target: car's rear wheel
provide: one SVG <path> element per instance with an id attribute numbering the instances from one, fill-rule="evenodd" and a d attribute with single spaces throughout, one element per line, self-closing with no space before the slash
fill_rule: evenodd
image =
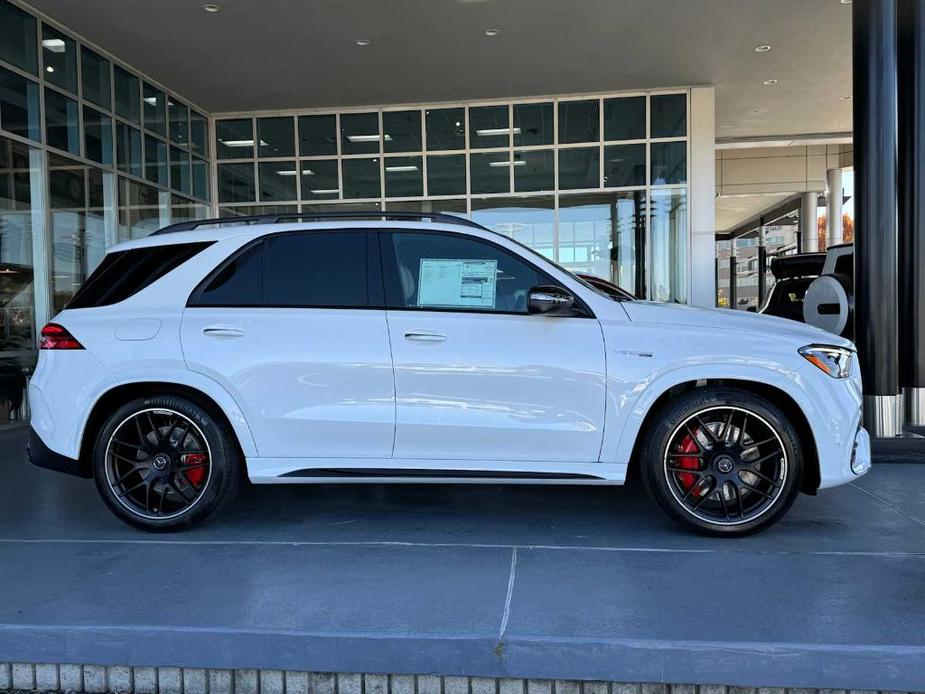
<path id="1" fill-rule="evenodd" d="M 200 405 L 182 397 L 164 395 L 133 400 L 113 412 L 99 431 L 93 454 L 94 474 L 97 488 L 109 508 L 127 524 L 149 531 L 172 531 L 196 525 L 234 497 L 240 485 L 242 461 L 235 442 L 226 425 Z"/>
<path id="2" fill-rule="evenodd" d="M 780 409 L 765 399 L 736 388 L 703 387 L 685 393 L 673 400 L 656 415 L 657 419 L 648 431 L 641 460 L 642 476 L 649 493 L 671 518 L 683 526 L 702 533 L 729 536 L 743 535 L 764 529 L 776 522 L 791 506 L 799 491 L 803 457 L 799 436 L 792 423 Z"/>

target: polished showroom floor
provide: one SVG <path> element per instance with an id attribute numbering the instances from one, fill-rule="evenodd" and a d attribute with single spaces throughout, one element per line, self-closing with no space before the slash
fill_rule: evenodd
<path id="1" fill-rule="evenodd" d="M 812 687 L 925 690 L 925 464 L 882 464 L 852 485 L 800 498 L 782 522 L 763 534 L 739 540 L 706 539 L 677 530 L 649 501 L 638 484 L 624 488 L 384 485 L 251 487 L 229 511 L 182 535 L 150 535 L 125 527 L 104 508 L 91 482 L 34 468 L 25 461 L 23 431 L 0 432 L 0 660 L 377 672 L 397 672 Z"/>

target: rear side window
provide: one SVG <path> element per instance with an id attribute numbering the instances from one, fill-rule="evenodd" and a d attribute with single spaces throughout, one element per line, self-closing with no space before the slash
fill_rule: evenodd
<path id="1" fill-rule="evenodd" d="M 312 232 L 303 234 L 291 234 L 273 237 L 267 240 L 265 303 L 270 306 L 364 307 L 368 304 L 366 235 L 362 233 L 327 232 Z"/>
<path id="2" fill-rule="evenodd" d="M 256 243 L 233 257 L 206 280 L 202 288 L 192 296 L 189 306 L 230 307 L 303 307 L 364 308 L 368 306 L 367 237 L 366 233 L 324 232 L 307 232 L 271 236 Z"/>
<path id="3" fill-rule="evenodd" d="M 191 305 L 221 307 L 248 307 L 262 305 L 263 264 L 264 260 L 264 242 L 259 242 L 236 255 L 229 261 L 214 275 L 191 301 Z"/>
<path id="4" fill-rule="evenodd" d="M 87 308 L 111 305 L 127 299 L 178 267 L 209 246 L 212 242 L 197 242 L 199 243 L 176 244 L 133 249 L 108 254 L 67 305 L 67 309 Z"/>

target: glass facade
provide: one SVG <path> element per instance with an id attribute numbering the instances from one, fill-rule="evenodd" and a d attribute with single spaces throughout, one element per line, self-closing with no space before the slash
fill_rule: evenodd
<path id="1" fill-rule="evenodd" d="M 268 115 L 232 114 L 215 118 L 217 203 L 222 217 L 267 212 L 343 209 L 446 211 L 469 217 L 526 244 L 571 269 L 610 278 L 640 296 L 678 302 L 688 301 L 689 225 L 687 209 L 688 159 L 688 91 L 673 91 L 496 103 L 481 103 Z"/>
<path id="2" fill-rule="evenodd" d="M 36 360 L 36 332 L 56 311 L 63 307 L 114 242 L 140 237 L 173 221 L 209 216 L 211 162 L 207 117 L 178 97 L 146 81 L 143 76 L 60 27 L 7 0 L 0 0 L 0 426 L 29 417 L 23 389 Z"/>

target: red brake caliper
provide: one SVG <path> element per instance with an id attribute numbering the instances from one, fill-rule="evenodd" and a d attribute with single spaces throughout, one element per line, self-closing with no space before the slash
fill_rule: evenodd
<path id="1" fill-rule="evenodd" d="M 204 479 L 208 468 L 203 464 L 207 462 L 207 458 L 205 454 L 199 453 L 191 453 L 183 456 L 182 463 L 184 466 L 203 465 L 184 472 L 185 476 L 193 486 L 199 486 Z"/>
<path id="2" fill-rule="evenodd" d="M 700 448 L 689 433 L 682 441 L 679 448 L 679 453 L 695 453 L 699 452 Z M 700 469 L 700 459 L 692 456 L 690 457 L 680 457 L 676 458 L 676 463 L 678 467 L 689 469 Z M 689 489 L 701 478 L 696 475 L 685 473 L 678 473 L 678 478 L 682 486 L 686 489 Z M 690 492 L 692 496 L 697 497 L 701 496 L 701 490 L 697 488 Z"/>

